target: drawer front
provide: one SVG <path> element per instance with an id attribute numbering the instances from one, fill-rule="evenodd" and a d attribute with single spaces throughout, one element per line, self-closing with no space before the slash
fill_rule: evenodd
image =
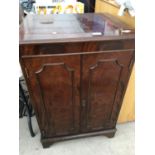
<path id="1" fill-rule="evenodd" d="M 61 54 L 67 54 L 89 52 L 97 51 L 112 50 L 130 49 L 134 49 L 134 40 L 132 39 L 130 40 L 125 40 L 107 41 L 89 42 L 70 43 L 49 44 L 43 44 L 25 45 L 21 45 L 20 48 L 20 56 L 32 55 L 36 55 Z"/>

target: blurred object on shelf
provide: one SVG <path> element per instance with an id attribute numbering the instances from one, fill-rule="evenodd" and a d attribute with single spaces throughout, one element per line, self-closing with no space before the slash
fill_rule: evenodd
<path id="1" fill-rule="evenodd" d="M 124 15 L 124 11 L 127 9 L 130 15 L 133 17 L 135 16 L 135 7 L 134 3 L 135 5 L 134 1 L 136 0 L 115 0 L 116 2 L 116 4 L 117 2 L 119 6 L 120 4 L 120 8 L 118 14 L 119 16 L 123 16 Z"/>
<path id="2" fill-rule="evenodd" d="M 84 13 L 84 4 L 80 2 L 78 2 L 75 0 L 45 0 L 47 1 L 40 0 L 36 0 L 36 2 L 34 6 L 35 6 L 35 13 L 38 14 L 62 14 L 66 13 L 64 14 L 75 13 Z"/>
<path id="3" fill-rule="evenodd" d="M 24 11 L 25 14 L 32 13 L 34 13 L 34 6 L 35 0 L 20 0 L 19 2 L 21 6 Z"/>

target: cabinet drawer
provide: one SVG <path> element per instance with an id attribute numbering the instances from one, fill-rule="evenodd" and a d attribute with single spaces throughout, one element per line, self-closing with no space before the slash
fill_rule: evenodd
<path id="1" fill-rule="evenodd" d="M 45 44 L 25 45 L 27 46 L 21 45 L 20 48 L 20 55 L 24 56 L 25 55 L 36 55 L 53 54 L 69 54 L 76 53 L 91 52 L 96 51 L 113 50 L 130 49 L 134 49 L 134 40 L 130 39 L 132 40 L 126 40 L 108 41 L 88 42 L 67 43 L 51 44 Z"/>

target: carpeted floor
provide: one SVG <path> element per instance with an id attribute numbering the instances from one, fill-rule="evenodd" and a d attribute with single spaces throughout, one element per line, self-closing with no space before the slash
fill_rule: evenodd
<path id="1" fill-rule="evenodd" d="M 135 127 L 134 122 L 117 125 L 117 131 L 114 138 L 109 139 L 109 138 L 103 136 L 99 136 L 87 138 L 83 138 L 74 140 L 71 140 L 60 142 L 55 143 L 52 145 L 47 149 L 43 149 L 41 144 L 40 141 L 40 135 L 37 123 L 35 118 L 34 116 L 32 120 L 33 124 L 33 128 L 36 135 L 34 138 L 31 137 L 28 128 L 27 121 L 26 117 L 19 119 L 19 148 L 20 146 L 19 153 L 21 155 L 134 155 L 134 129 Z"/>

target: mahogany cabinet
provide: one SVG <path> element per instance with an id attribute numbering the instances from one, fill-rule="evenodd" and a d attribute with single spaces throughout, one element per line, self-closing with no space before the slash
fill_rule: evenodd
<path id="1" fill-rule="evenodd" d="M 43 147 L 47 147 L 54 142 L 64 140 L 89 136 L 102 135 L 109 137 L 113 137 L 116 131 L 116 123 L 132 68 L 134 61 L 134 30 L 128 26 L 107 14 L 99 14 L 87 13 L 89 14 L 73 15 L 50 15 L 46 16 L 42 15 L 28 15 L 20 26 L 19 35 L 19 50 L 20 62 L 23 73 L 26 80 L 32 104 L 34 108 L 41 134 L 41 142 Z"/>

